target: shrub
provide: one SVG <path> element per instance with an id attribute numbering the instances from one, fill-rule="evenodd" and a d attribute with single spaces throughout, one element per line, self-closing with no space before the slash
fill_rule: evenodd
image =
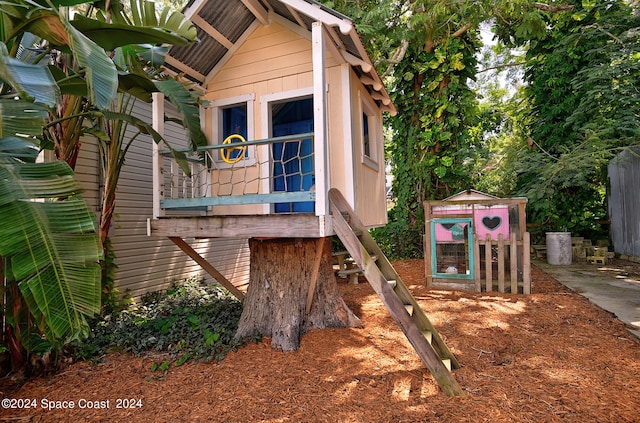
<path id="1" fill-rule="evenodd" d="M 139 355 L 149 351 L 163 351 L 174 355 L 181 364 L 188 359 L 209 361 L 213 359 L 220 361 L 228 351 L 233 350 L 248 340 L 238 340 L 234 337 L 242 310 L 242 303 L 233 297 L 224 289 L 215 285 L 205 285 L 196 281 L 190 280 L 180 284 L 175 284 L 168 291 L 154 292 L 142 296 L 139 307 L 103 316 L 92 322 L 92 328 L 88 338 L 76 344 L 76 355 L 80 358 L 90 358 L 114 351 L 124 351 Z M 251 340 L 256 341 L 260 339 L 256 334 Z"/>

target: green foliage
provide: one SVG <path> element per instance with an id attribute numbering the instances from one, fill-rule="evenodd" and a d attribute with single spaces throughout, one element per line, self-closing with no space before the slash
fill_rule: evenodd
<path id="1" fill-rule="evenodd" d="M 640 20 L 624 2 L 598 2 L 583 8 L 578 4 L 572 15 L 549 22 L 551 29 L 548 37 L 533 44 L 528 51 L 529 64 L 525 76 L 529 83 L 525 91 L 531 100 L 531 110 L 528 119 L 533 149 L 521 153 L 517 191 L 529 198 L 528 217 L 541 230 L 569 230 L 575 234 L 594 238 L 606 236 L 597 221 L 606 219 L 606 183 L 608 162 L 621 150 L 638 144 L 640 137 L 640 106 L 637 100 L 637 88 L 640 84 L 640 67 L 638 61 L 640 52 L 638 31 Z"/>
<path id="2" fill-rule="evenodd" d="M 402 219 L 406 219 L 406 214 L 397 213 L 397 207 L 389 211 L 388 223 L 383 227 L 371 230 L 371 234 L 386 256 L 390 259 L 417 258 L 423 257 L 423 247 L 422 242 L 424 234 L 423 229 L 419 224 L 410 224 Z M 418 214 L 417 218 L 420 219 L 423 215 Z"/>
<path id="3" fill-rule="evenodd" d="M 221 360 L 229 351 L 234 350 L 244 342 L 234 337 L 242 310 L 242 304 L 219 286 L 207 285 L 192 280 L 172 287 L 167 291 L 149 293 L 142 297 L 140 306 L 131 310 L 125 310 L 101 317 L 93 322 L 91 333 L 87 339 L 76 344 L 77 355 L 83 359 L 101 355 L 111 351 L 126 351 L 139 355 L 152 350 L 161 351 L 173 354 L 177 357 L 175 365 L 180 365 L 190 359 L 203 360 Z M 161 364 L 159 370 L 165 370 Z M 251 340 L 259 340 L 258 336 Z"/>
<path id="4" fill-rule="evenodd" d="M 99 288 L 101 251 L 95 229 L 94 216 L 79 194 L 80 188 L 69 167 L 65 162 L 37 163 L 38 149 L 32 143 L 5 132 L 6 138 L 0 138 L 0 258 L 3 262 L 0 271 L 6 282 L 2 293 L 7 295 L 1 311 L 15 339 L 10 339 L 14 367 L 22 364 L 22 351 L 14 346 L 22 345 L 29 353 L 37 353 L 43 345 L 58 349 L 67 341 L 81 337 L 89 331 L 87 319 L 100 311 L 100 292 Z M 0 101 L 0 120 L 11 119 L 10 112 L 22 107 L 32 118 L 32 122 L 25 122 L 20 130 L 24 135 L 37 130 L 44 118 L 43 111 L 26 102 L 11 100 Z"/>

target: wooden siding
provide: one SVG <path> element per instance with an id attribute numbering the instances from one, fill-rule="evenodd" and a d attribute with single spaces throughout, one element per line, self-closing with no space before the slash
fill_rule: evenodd
<path id="1" fill-rule="evenodd" d="M 128 151 L 126 160 L 118 186 L 115 215 L 110 232 L 112 243 L 116 253 L 117 272 L 116 285 L 121 291 L 130 290 L 135 297 L 149 291 L 167 288 L 171 282 L 196 275 L 212 280 L 202 269 L 168 239 L 147 236 L 147 220 L 152 214 L 151 138 L 144 136 L 137 139 Z M 185 240 L 238 287 L 247 283 L 249 272 L 249 253 L 246 239 L 227 238 L 223 239 L 204 239 L 196 240 L 192 238 Z M 98 185 L 97 146 L 94 139 L 88 137 L 83 143 L 81 154 L 76 171 L 79 180 L 85 190 L 84 196 L 98 214 Z M 184 133 L 176 124 L 166 123 L 165 134 L 175 148 L 184 146 Z M 151 105 L 139 102 L 136 105 L 136 116 L 151 123 Z"/>
<path id="2" fill-rule="evenodd" d="M 353 141 L 355 176 L 355 210 L 364 224 L 368 227 L 384 226 L 387 222 L 385 179 L 384 142 L 382 128 L 382 115 L 369 94 L 362 86 L 356 75 L 352 73 L 351 80 L 352 115 L 351 119 L 353 123 Z M 375 157 L 375 163 L 364 159 L 362 136 L 362 126 L 363 102 L 367 102 L 374 113 L 375 122 L 369 122 L 370 130 L 376 133 L 370 133 L 372 153 L 372 157 Z"/>
<path id="3" fill-rule="evenodd" d="M 310 40 L 278 24 L 273 24 L 266 26 L 260 26 L 235 53 L 210 82 L 207 88 L 207 92 L 215 92 L 216 98 L 230 97 L 237 94 L 226 93 L 225 90 L 264 82 L 268 83 L 269 92 L 276 92 L 286 90 L 281 84 L 289 84 L 311 86 L 312 81 L 310 73 L 312 69 L 311 44 Z"/>
<path id="4" fill-rule="evenodd" d="M 640 158 L 626 151 L 619 154 L 608 166 L 608 175 L 610 186 L 608 198 L 608 210 L 611 223 L 611 236 L 614 249 L 616 253 L 640 258 L 640 197 L 637 190 L 640 185 Z M 640 153 L 640 149 L 636 153 Z"/>

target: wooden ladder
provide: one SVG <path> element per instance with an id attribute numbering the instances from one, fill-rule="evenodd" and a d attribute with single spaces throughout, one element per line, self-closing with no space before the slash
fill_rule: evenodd
<path id="1" fill-rule="evenodd" d="M 449 370 L 460 368 L 460 364 L 444 342 L 415 299 L 379 247 L 340 192 L 334 188 L 328 192 L 334 230 L 368 281 L 384 304 L 438 384 L 445 394 L 452 396 L 461 395 L 463 391 Z M 371 257 L 376 255 L 377 261 Z"/>

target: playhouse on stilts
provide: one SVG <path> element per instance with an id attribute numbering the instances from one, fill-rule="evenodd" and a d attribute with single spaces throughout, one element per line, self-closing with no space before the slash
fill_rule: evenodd
<path id="1" fill-rule="evenodd" d="M 237 286 L 190 246 L 189 239 L 246 238 L 251 246 L 267 240 L 290 240 L 289 247 L 317 240 L 317 257 L 302 275 L 310 280 L 289 282 L 307 290 L 306 314 L 318 301 L 323 246 L 337 234 L 441 388 L 450 396 L 463 393 L 450 371 L 460 365 L 384 255 L 370 236 L 367 229 L 387 224 L 382 113 L 397 113 L 350 19 L 313 0 L 192 0 L 183 12 L 198 28 L 199 45 L 171 48 L 166 61 L 167 72 L 180 74 L 199 85 L 208 103 L 200 112 L 210 144 L 193 153 L 185 150 L 192 169 L 186 174 L 167 152 L 153 145 L 154 211 L 148 222 L 148 235 L 167 237 L 241 300 L 251 295 L 252 284 Z M 165 128 L 163 98 L 154 98 L 154 125 L 161 134 Z M 282 266 L 302 262 L 303 257 L 281 258 Z"/>

